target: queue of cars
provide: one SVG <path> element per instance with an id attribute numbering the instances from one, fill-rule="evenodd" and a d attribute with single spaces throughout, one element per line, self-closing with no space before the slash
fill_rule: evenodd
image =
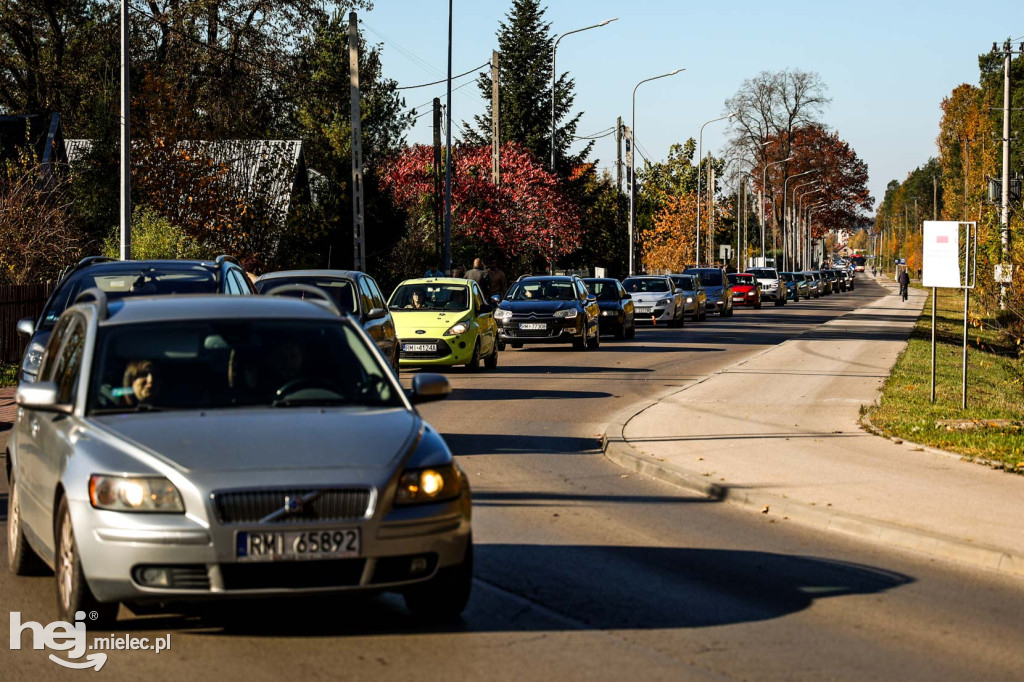
<path id="1" fill-rule="evenodd" d="M 267 273 L 252 284 L 237 261 L 225 255 L 212 261 L 120 261 L 87 257 L 63 276 L 38 319 L 19 320 L 18 331 L 30 337 L 16 394 L 18 410 L 5 458 L 9 488 L 7 523 L 8 568 L 19 576 L 47 568 L 54 572 L 59 615 L 69 623 L 83 610 L 95 621 L 115 620 L 120 603 L 135 609 L 249 596 L 273 597 L 343 591 L 396 591 L 412 613 L 428 618 L 454 618 L 467 606 L 472 582 L 473 555 L 470 487 L 442 436 L 417 414 L 414 404 L 445 398 L 451 390 L 445 376 L 418 372 L 407 391 L 398 382 L 398 368 L 460 365 L 495 368 L 501 348 L 565 342 L 578 350 L 599 349 L 602 334 L 632 339 L 638 322 L 682 327 L 686 316 L 703 321 L 709 309 L 728 318 L 737 306 L 760 308 L 762 300 L 794 300 L 852 288 L 853 276 L 841 271 L 727 273 L 720 268 L 693 268 L 677 275 L 642 275 L 624 279 L 541 276 L 520 277 L 503 297 L 485 298 L 477 281 L 435 277 L 405 280 L 386 301 L 375 281 L 365 273 L 332 269 Z"/>

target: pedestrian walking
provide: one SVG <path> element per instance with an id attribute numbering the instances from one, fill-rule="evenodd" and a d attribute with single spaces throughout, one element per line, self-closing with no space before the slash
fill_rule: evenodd
<path id="1" fill-rule="evenodd" d="M 900 286 L 900 294 L 904 302 L 906 302 L 908 298 L 908 289 L 910 281 L 910 277 L 907 269 L 904 268 L 898 277 L 898 282 Z"/>
<path id="2" fill-rule="evenodd" d="M 467 270 L 464 278 L 472 280 L 482 285 L 482 282 L 486 268 L 481 258 L 475 258 L 471 269 Z"/>
<path id="3" fill-rule="evenodd" d="M 489 279 L 490 281 L 488 289 L 484 291 L 489 299 L 495 295 L 503 298 L 507 290 L 507 279 L 505 273 L 496 265 L 489 268 Z"/>
<path id="4" fill-rule="evenodd" d="M 452 270 L 451 276 L 454 278 L 465 278 L 465 268 L 462 266 L 455 266 Z"/>

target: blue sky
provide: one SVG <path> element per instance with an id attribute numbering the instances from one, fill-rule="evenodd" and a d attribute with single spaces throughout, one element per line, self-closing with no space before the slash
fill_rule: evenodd
<path id="1" fill-rule="evenodd" d="M 1024 11 L 1019 1 L 983 0 L 976 2 L 835 1 L 815 2 L 685 2 L 669 0 L 637 0 L 627 3 L 604 0 L 548 0 L 546 16 L 555 35 L 618 16 L 614 24 L 566 37 L 558 46 L 558 71 L 569 71 L 576 82 L 576 108 L 583 112 L 578 134 L 587 135 L 610 128 L 618 115 L 629 123 L 632 89 L 640 79 L 685 67 L 686 72 L 641 86 L 637 94 L 637 140 L 653 159 L 664 159 L 671 144 L 696 136 L 702 123 L 723 114 L 725 101 L 745 79 L 761 71 L 793 67 L 820 73 L 833 100 L 822 119 L 841 134 L 869 166 L 871 194 L 879 201 L 889 180 L 905 178 L 906 173 L 935 154 L 941 101 L 958 83 L 977 83 L 977 54 L 991 49 L 992 42 L 1024 35 Z M 361 15 L 369 40 L 382 43 L 385 73 L 402 85 L 415 85 L 445 77 L 447 55 L 447 2 L 443 0 L 377 0 L 375 10 Z M 511 8 L 511 0 L 454 0 L 453 75 L 487 62 L 496 44 L 498 23 Z M 453 93 L 452 111 L 455 122 L 470 121 L 485 105 L 474 83 Z M 614 136 L 598 140 L 593 155 L 602 169 L 615 166 Z M 444 85 L 406 91 L 406 104 L 414 107 L 444 94 Z M 725 141 L 724 121 L 705 128 L 704 149 L 718 150 Z M 408 137 L 411 143 L 431 141 L 430 116 L 418 120 Z M 466 77 L 453 83 L 458 88 L 474 78 Z"/>

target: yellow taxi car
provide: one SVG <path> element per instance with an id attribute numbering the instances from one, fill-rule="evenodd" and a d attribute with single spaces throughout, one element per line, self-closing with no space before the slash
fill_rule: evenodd
<path id="1" fill-rule="evenodd" d="M 477 370 L 482 362 L 489 370 L 497 366 L 498 356 L 497 329 L 491 305 L 487 302 L 475 281 L 458 278 L 422 278 L 403 281 L 394 291 L 388 303 L 395 324 L 399 345 L 399 367 L 443 366 L 464 365 L 471 370 Z"/>

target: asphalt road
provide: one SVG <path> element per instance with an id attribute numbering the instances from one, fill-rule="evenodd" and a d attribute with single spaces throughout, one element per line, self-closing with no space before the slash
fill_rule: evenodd
<path id="1" fill-rule="evenodd" d="M 143 637 L 171 636 L 171 650 L 162 653 L 113 651 L 100 674 L 107 679 L 367 679 L 620 680 L 624 679 L 987 680 L 1024 679 L 1024 583 L 840 537 L 827 536 L 694 496 L 658 482 L 627 474 L 601 455 L 597 438 L 614 414 L 633 403 L 716 370 L 850 310 L 884 292 L 866 281 L 856 291 L 778 309 L 771 306 L 677 329 L 641 329 L 632 342 L 605 341 L 599 351 L 578 353 L 562 348 L 507 350 L 495 371 L 450 371 L 454 391 L 449 401 L 423 406 L 422 414 L 444 432 L 472 481 L 475 506 L 476 576 L 473 598 L 461 624 L 443 628 L 424 627 L 407 615 L 399 598 L 383 597 L 234 604 L 206 617 L 163 615 L 134 617 L 124 609 L 116 634 Z M 52 577 L 15 578 L 0 570 L 0 600 L 8 610 L 45 623 L 55 614 Z M 41 651 L 12 651 L 0 648 L 0 680 L 46 680 L 98 674 L 60 669 Z M 756 403 L 754 393 L 735 396 L 737 403 Z"/>

